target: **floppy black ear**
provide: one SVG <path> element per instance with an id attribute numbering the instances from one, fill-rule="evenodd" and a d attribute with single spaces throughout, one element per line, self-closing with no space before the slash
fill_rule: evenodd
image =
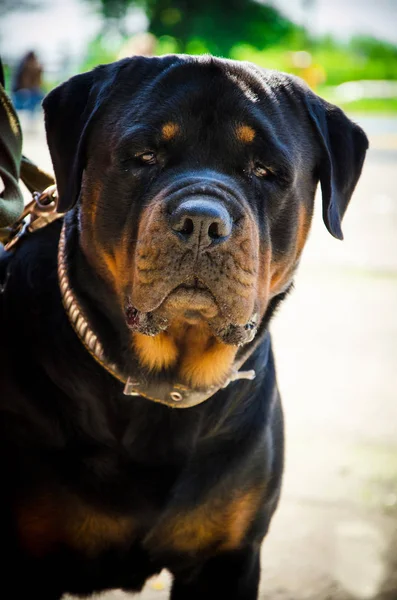
<path id="1" fill-rule="evenodd" d="M 82 176 L 86 163 L 86 145 L 88 134 L 95 118 L 104 107 L 116 87 L 127 101 L 132 101 L 133 95 L 143 84 L 177 62 L 184 62 L 176 54 L 162 57 L 148 57 L 136 56 L 113 63 L 99 66 L 92 71 L 73 77 L 49 93 L 43 101 L 47 139 L 55 173 L 58 192 L 58 212 L 65 212 L 72 208 L 79 198 Z M 119 81 L 121 86 L 115 86 Z"/>
<path id="2" fill-rule="evenodd" d="M 45 98 L 43 102 L 47 140 L 54 168 L 58 192 L 58 212 L 65 212 L 73 207 L 79 196 L 82 175 L 85 164 L 85 144 L 89 128 L 93 118 L 107 94 L 111 81 L 115 76 L 117 72 L 106 72 L 104 67 L 100 67 L 92 71 L 73 77 L 50 92 Z"/>
<path id="3" fill-rule="evenodd" d="M 312 94 L 305 97 L 309 113 L 322 146 L 323 154 L 319 167 L 319 177 L 322 191 L 323 211 L 323 219 L 329 232 L 338 239 L 343 239 L 343 234 L 341 228 L 341 222 L 360 175 L 368 145 L 368 140 L 363 130 L 349 119 L 341 109 Z"/>

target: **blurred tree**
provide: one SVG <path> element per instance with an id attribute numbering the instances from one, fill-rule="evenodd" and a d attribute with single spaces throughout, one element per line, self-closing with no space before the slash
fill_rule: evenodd
<path id="1" fill-rule="evenodd" d="M 125 21 L 129 8 L 141 5 L 140 0 L 94 0 L 94 1 L 102 14 L 104 21 L 102 32 L 105 35 L 109 34 L 109 25 L 110 27 L 110 31 L 117 32 L 125 38 L 128 34 L 125 28 Z"/>
<path id="2" fill-rule="evenodd" d="M 386 60 L 391 59 L 397 61 L 397 47 L 391 43 L 368 36 L 355 36 L 350 41 L 349 45 L 352 50 L 362 54 L 368 58 L 375 59 Z"/>
<path id="3" fill-rule="evenodd" d="M 101 4 L 102 13 L 105 19 L 117 20 L 120 21 L 124 19 L 127 13 L 128 9 L 131 5 L 135 4 L 134 0 L 101 0 L 100 4 Z"/>
<path id="4" fill-rule="evenodd" d="M 265 48 L 281 41 L 291 34 L 294 28 L 293 24 L 285 18 L 273 7 L 259 3 L 254 0 L 146 0 L 147 12 L 149 20 L 149 31 L 158 37 L 166 34 L 176 38 L 180 43 L 182 51 L 186 51 L 190 41 L 201 40 L 211 53 L 228 56 L 232 47 L 237 44 L 246 43 L 257 48 Z"/>
<path id="5" fill-rule="evenodd" d="M 149 19 L 149 32 L 157 37 L 168 36 L 176 39 L 179 51 L 185 52 L 198 50 L 228 56 L 232 47 L 238 44 L 249 44 L 254 47 L 262 49 L 284 41 L 295 31 L 296 26 L 273 7 L 253 0 L 91 0 L 100 4 L 102 13 L 106 20 L 118 21 L 122 31 L 122 23 L 130 7 L 141 7 Z"/>

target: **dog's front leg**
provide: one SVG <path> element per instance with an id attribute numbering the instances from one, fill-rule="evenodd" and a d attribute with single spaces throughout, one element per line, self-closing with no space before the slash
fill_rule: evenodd
<path id="1" fill-rule="evenodd" d="M 256 545 L 236 551 L 223 553 L 208 560 L 200 571 L 190 578 L 176 574 L 171 593 L 171 600 L 219 600 L 223 599 L 232 600 L 257 600 L 260 571 L 260 547 Z"/>

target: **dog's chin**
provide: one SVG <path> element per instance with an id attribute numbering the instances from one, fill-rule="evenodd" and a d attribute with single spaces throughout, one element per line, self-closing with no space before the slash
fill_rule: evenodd
<path id="1" fill-rule="evenodd" d="M 221 317 L 221 311 L 215 298 L 208 288 L 197 281 L 195 285 L 183 284 L 176 287 L 164 300 L 156 311 L 170 322 L 176 320 L 181 321 L 185 321 L 190 324 L 197 324 L 204 321 L 209 322 Z"/>
<path id="2" fill-rule="evenodd" d="M 165 297 L 157 308 L 149 312 L 140 311 L 134 307 L 131 301 L 127 300 L 125 308 L 125 316 L 128 327 L 134 331 L 138 331 L 148 335 L 156 335 L 162 331 L 166 330 L 170 325 L 176 322 L 185 323 L 189 325 L 198 325 L 223 320 L 220 311 L 218 304 L 208 288 L 197 281 L 191 285 L 187 284 L 180 285 L 175 288 Z"/>
<path id="3" fill-rule="evenodd" d="M 182 323 L 192 326 L 208 325 L 216 338 L 228 345 L 240 346 L 249 343 L 255 337 L 258 326 L 258 317 L 256 313 L 243 325 L 233 323 L 230 318 L 225 317 L 216 299 L 207 287 L 196 281 L 194 285 L 182 284 L 171 291 L 156 309 L 150 312 L 142 312 L 135 308 L 128 299 L 125 306 L 125 315 L 127 326 L 133 331 L 151 336 L 155 336 L 166 330 L 175 322 Z"/>

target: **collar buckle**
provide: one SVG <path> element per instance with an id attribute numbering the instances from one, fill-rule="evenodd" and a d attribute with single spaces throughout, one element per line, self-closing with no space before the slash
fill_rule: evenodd
<path id="1" fill-rule="evenodd" d="M 130 377 L 128 377 L 127 382 L 126 380 L 125 386 L 123 391 L 124 395 L 133 396 L 139 396 L 140 394 L 138 390 L 136 389 L 140 386 L 140 382 L 134 380 Z"/>
<path id="2" fill-rule="evenodd" d="M 247 380 L 253 380 L 256 378 L 256 374 L 255 370 L 251 369 L 252 370 L 240 371 L 234 370 L 225 382 L 223 386 L 222 387 L 223 389 L 227 387 L 231 383 L 235 381 L 244 379 Z"/>

